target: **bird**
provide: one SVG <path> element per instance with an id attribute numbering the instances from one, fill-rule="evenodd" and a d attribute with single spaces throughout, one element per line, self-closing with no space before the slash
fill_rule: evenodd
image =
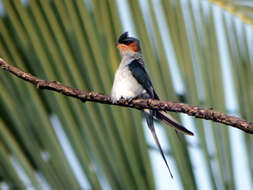
<path id="1" fill-rule="evenodd" d="M 111 98 L 114 103 L 118 101 L 123 98 L 130 101 L 136 98 L 152 99 L 159 100 L 159 98 L 152 84 L 151 80 L 144 63 L 144 59 L 142 53 L 140 42 L 137 38 L 128 36 L 128 32 L 124 32 L 118 39 L 117 46 L 121 56 L 121 61 L 115 73 L 114 78 L 113 84 L 111 92 Z M 145 119 L 146 119 L 147 125 L 151 132 L 156 144 L 172 178 L 173 176 L 166 159 L 155 130 L 154 123 L 154 117 L 161 121 L 165 124 L 175 128 L 175 130 L 183 133 L 189 135 L 195 135 L 183 126 L 178 122 L 171 116 L 164 111 L 145 109 L 141 111 L 143 111 Z"/>

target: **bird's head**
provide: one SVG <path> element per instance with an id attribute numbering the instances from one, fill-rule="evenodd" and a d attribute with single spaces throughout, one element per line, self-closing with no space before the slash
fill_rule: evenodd
<path id="1" fill-rule="evenodd" d="M 126 52 L 133 53 L 141 52 L 140 44 L 139 40 L 133 37 L 129 37 L 128 34 L 128 32 L 126 32 L 122 34 L 121 35 L 118 40 L 118 44 L 117 46 L 119 50 L 121 55 L 124 55 Z"/>

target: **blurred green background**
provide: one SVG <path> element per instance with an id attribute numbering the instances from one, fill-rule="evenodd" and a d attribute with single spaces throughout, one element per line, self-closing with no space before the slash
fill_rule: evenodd
<path id="1" fill-rule="evenodd" d="M 46 80 L 59 81 L 66 85 L 84 90 L 109 94 L 113 80 L 113 75 L 120 61 L 116 46 L 118 36 L 126 30 L 140 39 L 146 63 L 154 85 L 162 100 L 179 101 L 237 115 L 253 122 L 253 81 L 252 77 L 253 55 L 252 15 L 253 7 L 252 1 L 163 0 L 22 0 L 0 0 L 0 56 L 9 63 Z M 40 90 L 0 69 L 0 189 L 50 189 L 63 190 L 78 189 L 183 189 L 187 190 L 204 189 L 232 190 L 237 189 L 252 189 L 253 157 L 253 137 L 230 127 L 210 122 L 194 119 L 177 114 L 172 114 L 195 133 L 194 137 L 177 136 L 174 131 L 168 128 L 163 128 L 167 138 L 162 142 L 169 145 L 165 149 L 175 178 L 171 180 L 162 160 L 158 161 L 151 155 L 159 153 L 155 146 L 151 145 L 146 134 L 141 113 L 136 110 L 88 102 L 84 104 L 77 100 L 53 92 Z"/>

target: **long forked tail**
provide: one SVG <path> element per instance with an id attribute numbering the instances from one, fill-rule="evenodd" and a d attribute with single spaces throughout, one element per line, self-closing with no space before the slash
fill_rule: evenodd
<path id="1" fill-rule="evenodd" d="M 156 118 L 158 119 L 167 125 L 174 127 L 176 130 L 188 135 L 192 135 L 193 136 L 194 134 L 179 123 L 171 116 L 165 112 L 163 111 L 156 111 L 155 114 Z"/>
<path id="2" fill-rule="evenodd" d="M 163 151 L 160 144 L 159 140 L 156 134 L 155 127 L 154 129 L 153 116 L 153 111 L 144 110 L 144 115 L 146 119 L 147 123 L 148 126 L 152 134 L 156 144 L 157 145 L 161 155 L 162 155 L 162 157 L 165 163 L 172 178 L 173 178 L 173 176 L 168 164 Z"/>

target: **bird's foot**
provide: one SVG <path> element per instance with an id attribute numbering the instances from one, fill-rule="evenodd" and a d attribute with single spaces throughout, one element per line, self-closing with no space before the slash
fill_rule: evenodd
<path id="1" fill-rule="evenodd" d="M 132 97 L 128 98 L 125 98 L 125 100 L 126 100 L 128 104 L 132 102 L 132 100 L 136 97 Z"/>
<path id="2" fill-rule="evenodd" d="M 111 100 L 113 104 L 117 103 L 119 100 L 119 99 L 111 96 Z"/>

